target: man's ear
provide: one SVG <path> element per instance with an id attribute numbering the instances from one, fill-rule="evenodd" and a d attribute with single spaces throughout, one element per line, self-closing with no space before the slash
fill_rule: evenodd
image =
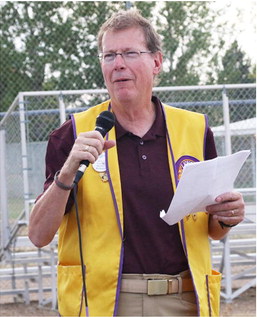
<path id="1" fill-rule="evenodd" d="M 162 68 L 163 58 L 162 52 L 158 51 L 154 53 L 154 61 L 155 65 L 154 66 L 153 73 L 154 75 L 158 75 L 160 72 Z"/>

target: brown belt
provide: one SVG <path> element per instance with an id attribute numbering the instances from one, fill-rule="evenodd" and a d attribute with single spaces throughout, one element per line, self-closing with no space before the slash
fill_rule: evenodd
<path id="1" fill-rule="evenodd" d="M 194 286 L 191 277 L 183 277 L 179 276 L 171 276 L 167 278 L 163 278 L 157 279 L 159 278 L 150 279 L 152 278 L 142 279 L 137 279 L 123 277 L 121 283 L 121 292 L 136 293 L 140 293 L 150 295 L 159 295 L 176 294 L 186 292 L 194 291 Z"/>

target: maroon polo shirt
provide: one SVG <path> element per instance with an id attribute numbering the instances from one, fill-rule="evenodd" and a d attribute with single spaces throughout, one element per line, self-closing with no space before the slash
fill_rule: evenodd
<path id="1" fill-rule="evenodd" d="M 160 102 L 157 98 L 153 97 L 153 101 L 156 106 L 156 118 L 150 130 L 141 138 L 123 129 L 121 125 L 116 120 L 116 140 L 121 179 L 124 214 L 124 254 L 123 273 L 151 273 L 176 274 L 189 268 L 182 246 L 177 223 L 171 227 L 159 217 L 161 209 L 167 210 L 173 196 L 173 191 L 169 168 L 168 160 L 165 123 Z M 58 129 L 52 132 L 49 139 L 46 156 L 46 181 L 44 185 L 45 191 L 52 182 L 55 172 L 61 168 L 71 150 L 74 140 L 71 120 L 69 120 Z M 208 129 L 206 138 L 205 159 L 211 159 L 217 156 L 212 131 Z M 67 213 L 70 209 L 73 203 L 70 197 L 66 209 Z"/>

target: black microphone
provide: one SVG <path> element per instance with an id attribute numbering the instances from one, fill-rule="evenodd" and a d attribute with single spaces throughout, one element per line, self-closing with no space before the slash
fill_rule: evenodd
<path id="1" fill-rule="evenodd" d="M 96 119 L 96 123 L 95 130 L 100 132 L 103 137 L 104 137 L 110 129 L 114 126 L 115 122 L 115 118 L 112 112 L 108 111 L 103 111 L 98 115 Z M 82 160 L 79 167 L 74 180 L 74 183 L 77 184 L 82 177 L 86 169 L 89 165 L 90 162 L 87 160 Z"/>

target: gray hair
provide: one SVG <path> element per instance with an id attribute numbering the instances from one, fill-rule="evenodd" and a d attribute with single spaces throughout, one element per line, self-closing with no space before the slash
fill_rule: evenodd
<path id="1" fill-rule="evenodd" d="M 154 53 L 154 52 L 161 51 L 161 42 L 160 37 L 154 29 L 149 21 L 142 16 L 137 9 L 131 9 L 127 11 L 122 10 L 113 14 L 101 27 L 98 34 L 98 48 L 101 53 L 102 51 L 102 42 L 103 36 L 106 32 L 110 30 L 115 31 L 127 29 L 133 27 L 138 27 L 143 30 L 147 47 L 150 51 Z"/>

